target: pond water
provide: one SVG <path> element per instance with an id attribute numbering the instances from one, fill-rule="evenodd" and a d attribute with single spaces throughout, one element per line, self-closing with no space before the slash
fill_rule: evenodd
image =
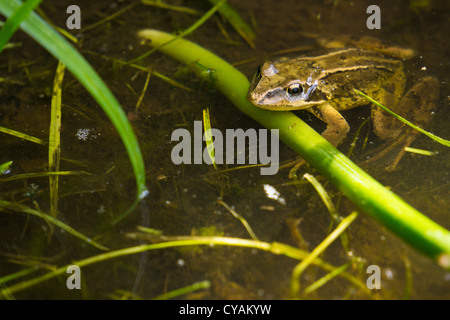
<path id="1" fill-rule="evenodd" d="M 177 165 L 170 160 L 175 143 L 171 141 L 172 132 L 180 127 L 194 132 L 194 121 L 202 120 L 203 109 L 209 108 L 212 126 L 224 132 L 228 129 L 261 129 L 260 125 L 242 113 L 210 84 L 197 77 L 191 69 L 157 52 L 137 63 L 171 78 L 189 89 L 177 87 L 152 74 L 138 111 L 136 107 L 147 79 L 147 73 L 139 69 L 114 63 L 114 59 L 129 61 L 150 50 L 137 38 L 137 31 L 147 27 L 174 33 L 186 29 L 199 19 L 199 15 L 148 6 L 130 1 L 78 1 L 82 14 L 82 30 L 69 32 L 78 38 L 77 48 L 96 70 L 120 102 L 136 133 L 145 162 L 147 186 L 150 192 L 145 203 L 112 227 L 107 225 L 132 205 L 136 191 L 133 171 L 120 138 L 102 109 L 70 73 L 66 72 L 62 94 L 61 171 L 84 171 L 91 174 L 59 177 L 58 219 L 113 250 L 140 245 L 140 241 L 128 236 L 143 224 L 162 232 L 163 236 L 214 235 L 251 239 L 248 230 L 217 200 L 221 200 L 245 218 L 260 241 L 282 243 L 312 251 L 335 226 L 325 206 L 312 186 L 304 180 L 293 182 L 288 177 L 290 167 L 282 167 L 276 175 L 262 177 L 259 167 L 244 168 L 240 165 L 219 165 L 217 170 L 207 164 Z M 416 50 L 417 56 L 405 63 L 408 88 L 426 75 L 432 75 L 440 80 L 439 103 L 427 130 L 443 138 L 450 138 L 448 98 L 449 88 L 448 1 L 430 1 L 426 7 L 414 7 L 415 1 L 282 1 L 230 1 L 247 23 L 255 22 L 257 30 L 253 49 L 217 14 L 186 38 L 205 47 L 230 62 L 251 79 L 258 66 L 267 58 L 281 55 L 276 52 L 313 45 L 311 35 L 335 35 L 370 36 Z M 135 254 L 96 263 L 82 269 L 82 290 L 66 290 L 65 285 L 66 274 L 12 294 L 15 298 L 68 299 L 122 298 L 131 292 L 146 299 L 204 280 L 210 280 L 210 288 L 179 297 L 193 299 L 284 299 L 289 297 L 289 280 L 298 260 L 254 249 L 222 246 L 200 246 L 149 251 L 147 255 Z M 378 265 L 381 271 L 381 290 L 360 290 L 346 278 L 337 277 L 312 293 L 299 296 L 308 299 L 403 299 L 450 299 L 450 274 L 361 212 L 347 231 L 348 252 L 338 239 L 321 255 L 322 260 L 337 267 L 349 262 L 346 272 L 365 285 L 368 265 Z M 51 93 L 57 61 L 20 30 L 10 41 L 21 44 L 0 54 L 0 76 L 6 79 L 0 89 L 0 125 L 47 141 L 50 116 Z M 35 277 L 51 270 L 102 253 L 57 227 L 52 232 L 45 220 L 7 209 L 0 213 L 0 277 L 30 268 L 36 268 L 26 279 Z M 393 172 L 387 172 L 383 160 L 363 166 L 366 171 L 428 217 L 449 230 L 449 150 L 421 134 L 411 146 L 439 152 L 435 157 L 407 153 Z M 0 133 L 0 163 L 14 161 L 7 177 L 17 174 L 46 171 L 48 152 L 46 147 Z M 48 178 L 42 177 L 0 182 L 0 200 L 15 202 L 46 213 L 50 210 Z M 350 159 L 361 162 L 383 145 L 367 122 L 362 126 Z M 341 216 L 348 215 L 357 208 L 312 168 L 306 165 L 298 169 L 298 177 L 310 172 L 324 185 Z M 340 150 L 347 155 L 360 126 L 370 117 L 370 107 L 343 112 L 351 129 Z M 65 29 L 67 16 L 65 2 L 43 1 L 41 8 L 55 25 Z M 375 3 L 381 8 L 381 30 L 368 30 L 366 7 Z M 300 277 L 303 289 L 328 272 L 313 265 Z M 180 1 L 169 2 L 204 13 L 212 7 L 208 1 Z M 280 162 L 284 164 L 296 159 L 296 154 L 286 146 L 280 145 Z M 325 126 L 306 112 L 297 112 L 305 121 L 320 132 Z M 284 201 L 268 198 L 264 185 L 274 186 Z M 122 14 L 93 28 L 89 26 L 126 8 Z M 26 278 L 20 278 L 5 284 L 11 286 Z M 161 237 L 153 236 L 151 241 L 161 241 Z"/>

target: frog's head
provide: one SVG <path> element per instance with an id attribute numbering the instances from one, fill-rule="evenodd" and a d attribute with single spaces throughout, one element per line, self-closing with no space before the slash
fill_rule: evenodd
<path id="1" fill-rule="evenodd" d="M 272 110 L 281 110 L 279 111 L 305 109 L 317 105 L 325 103 L 320 94 L 313 94 L 319 84 L 318 80 L 314 80 L 311 76 L 300 77 L 298 72 L 292 72 L 286 64 L 280 64 L 267 61 L 260 67 L 254 77 L 249 90 L 248 99 L 255 105 L 261 108 Z"/>

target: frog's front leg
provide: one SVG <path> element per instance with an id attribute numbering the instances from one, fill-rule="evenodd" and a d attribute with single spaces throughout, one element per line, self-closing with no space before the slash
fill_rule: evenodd
<path id="1" fill-rule="evenodd" d="M 428 123 L 431 119 L 433 112 L 436 108 L 439 96 L 439 81 L 433 77 L 425 77 L 411 88 L 397 104 L 391 104 L 390 94 L 384 90 L 379 100 L 382 104 L 392 109 L 393 111 L 421 128 L 425 128 Z M 407 126 L 392 116 L 383 111 L 377 107 L 372 107 L 372 118 L 375 132 L 380 139 L 391 140 L 388 145 L 383 146 L 383 151 L 370 159 L 369 162 L 377 160 L 385 156 L 395 148 L 401 144 L 402 148 L 397 154 L 390 165 L 385 169 L 393 170 L 406 152 L 404 148 L 409 146 L 415 139 L 419 132 Z"/>
<path id="2" fill-rule="evenodd" d="M 325 122 L 327 126 L 321 135 L 332 144 L 336 147 L 339 145 L 346 136 L 350 128 L 347 122 L 337 109 L 335 109 L 330 103 L 325 103 L 321 105 L 308 110 L 321 120 Z"/>
<path id="3" fill-rule="evenodd" d="M 323 104 L 309 109 L 307 110 L 316 116 L 316 117 L 325 122 L 327 126 L 325 130 L 321 134 L 324 138 L 336 147 L 339 145 L 346 136 L 349 130 L 349 126 L 347 122 L 341 114 L 333 106 L 328 103 Z M 300 158 L 294 167 L 290 170 L 289 174 L 289 178 L 294 178 L 299 167 L 305 164 L 305 160 Z"/>

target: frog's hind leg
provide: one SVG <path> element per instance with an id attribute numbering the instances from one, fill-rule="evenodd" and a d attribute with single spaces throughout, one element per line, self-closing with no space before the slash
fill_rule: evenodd
<path id="1" fill-rule="evenodd" d="M 381 79 L 383 84 L 376 94 L 376 98 L 380 103 L 396 113 L 401 115 L 402 104 L 400 104 L 400 100 L 404 92 L 405 86 L 405 76 L 403 72 L 398 72 L 387 82 L 383 83 L 385 79 Z M 393 140 L 400 134 L 404 126 L 404 124 L 400 121 L 377 106 L 373 105 L 371 109 L 371 117 L 375 134 L 383 140 Z"/>
<path id="2" fill-rule="evenodd" d="M 437 79 L 433 77 L 425 77 L 410 89 L 396 106 L 394 111 L 421 128 L 425 128 L 430 120 L 436 107 L 439 96 L 439 83 Z M 382 151 L 364 163 L 372 162 L 384 157 L 396 148 L 401 145 L 402 147 L 395 157 L 390 165 L 386 169 L 389 171 L 393 171 L 405 153 L 405 147 L 407 147 L 415 140 L 419 133 L 418 131 L 405 125 L 395 118 L 385 113 L 378 109 L 374 111 L 375 115 L 373 119 L 376 134 L 381 138 L 393 140 L 382 146 Z M 389 126 L 378 126 L 385 121 Z"/>
<path id="3" fill-rule="evenodd" d="M 334 35 L 330 36 L 325 36 L 317 37 L 316 41 L 319 46 L 325 48 L 332 49 L 354 47 L 381 53 L 387 56 L 393 57 L 395 58 L 408 60 L 414 57 L 416 53 L 413 49 L 394 46 L 377 38 L 369 36 L 365 36 L 361 37 L 346 35 Z"/>

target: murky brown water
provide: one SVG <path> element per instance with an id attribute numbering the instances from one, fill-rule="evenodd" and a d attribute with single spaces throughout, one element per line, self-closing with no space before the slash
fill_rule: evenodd
<path id="1" fill-rule="evenodd" d="M 215 201 L 220 197 L 246 219 L 260 240 L 281 242 L 296 246 L 296 239 L 289 226 L 296 219 L 301 219 L 298 229 L 311 251 L 330 231 L 330 215 L 311 185 L 283 186 L 288 180 L 288 168 L 273 176 L 261 176 L 257 167 L 218 174 L 208 165 L 174 165 L 169 158 L 173 147 L 170 137 L 174 129 L 181 127 L 193 130 L 193 121 L 202 119 L 202 110 L 209 106 L 213 126 L 221 130 L 240 128 L 261 128 L 258 124 L 241 113 L 222 95 L 191 73 L 189 69 L 158 53 L 149 56 L 141 64 L 172 78 L 193 90 L 189 91 L 172 86 L 153 75 L 139 112 L 133 112 L 147 76 L 132 67 L 118 67 L 97 55 L 126 60 L 134 59 L 148 49 L 140 45 L 135 31 L 147 27 L 171 32 L 186 29 L 199 17 L 138 4 L 114 20 L 87 31 L 83 28 L 125 7 L 130 2 L 80 1 L 76 2 L 82 9 L 82 28 L 79 49 L 106 82 L 130 117 L 144 155 L 149 190 L 150 226 L 168 235 L 188 235 L 204 227 L 214 227 L 226 236 L 250 238 L 243 225 Z M 367 30 L 365 9 L 374 1 L 229 1 L 247 22 L 253 16 L 258 31 L 253 50 L 217 15 L 187 38 L 232 62 L 255 59 L 238 67 L 250 78 L 258 64 L 276 52 L 311 43 L 302 34 L 309 33 L 369 35 L 416 49 L 419 56 L 406 64 L 409 86 L 423 75 L 422 67 L 441 81 L 440 106 L 428 130 L 444 138 L 450 137 L 448 100 L 449 88 L 448 5 L 442 1 L 430 1 L 430 10 L 411 11 L 408 2 L 376 1 L 382 12 L 381 30 Z M 139 209 L 115 227 L 105 229 L 101 227 L 127 208 L 134 200 L 135 186 L 131 167 L 118 135 L 101 109 L 73 77 L 67 72 L 63 89 L 62 170 L 84 170 L 94 175 L 60 177 L 59 219 L 113 249 L 137 245 L 137 241 L 126 238 L 125 232 L 134 232 L 141 221 Z M 221 247 L 196 250 L 170 249 L 150 252 L 137 294 L 146 299 L 206 279 L 212 282 L 211 288 L 187 297 L 195 299 L 282 299 L 288 297 L 290 275 L 297 262 L 288 258 L 250 249 Z M 405 295 L 407 269 L 411 266 L 412 282 L 411 299 L 450 299 L 450 275 L 362 213 L 348 230 L 353 256 L 360 257 L 361 265 L 355 264 L 347 271 L 365 282 L 367 265 L 379 265 L 382 272 L 382 289 L 377 292 L 379 298 L 400 299 Z M 0 76 L 10 79 L 0 87 L 0 125 L 44 139 L 48 137 L 51 89 L 57 61 L 26 35 L 19 31 L 11 41 L 21 43 L 21 47 L 4 51 L 0 56 Z M 19 213 L 0 213 L 0 277 L 15 272 L 39 262 L 43 273 L 46 266 L 60 266 L 100 253 L 57 229 L 50 241 L 47 225 L 40 219 Z M 378 162 L 367 168 L 368 172 L 419 210 L 448 229 L 449 225 L 449 150 L 421 135 L 412 146 L 440 152 L 438 156 L 406 155 L 395 172 L 386 172 Z M 131 291 L 141 256 L 134 255 L 92 265 L 83 269 L 83 290 L 73 291 L 65 290 L 64 281 L 50 280 L 14 295 L 18 298 L 109 298 L 118 290 Z M 47 158 L 47 148 L 0 134 L 0 162 L 15 161 L 10 175 L 45 170 Z M 20 202 L 34 208 L 36 203 L 43 212 L 49 211 L 49 191 L 47 178 L 0 182 L 0 199 Z M 312 299 L 369 298 L 343 279 L 335 279 L 307 297 Z M 352 130 L 340 149 L 346 153 L 359 125 L 370 115 L 369 108 L 345 112 Z M 55 24 L 65 27 L 65 3 L 45 0 L 41 7 Z M 338 267 L 350 260 L 337 240 L 321 258 Z M 370 135 L 367 150 L 362 150 L 361 138 L 352 154 L 356 163 L 381 142 L 365 126 L 360 135 Z M 330 185 L 326 185 L 342 216 L 346 216 L 356 208 Z M 263 184 L 274 185 L 286 200 L 285 206 L 264 196 Z M 311 266 L 302 279 L 302 286 L 309 285 L 326 273 Z M 176 1 L 176 3 L 205 12 L 210 6 L 207 1 Z M 281 146 L 280 161 L 292 160 L 296 155 L 286 147 Z M 305 119 L 320 131 L 322 124 L 306 115 Z M 225 27 L 233 42 L 228 41 L 221 33 L 218 23 Z M 304 167 L 299 172 L 316 174 L 312 168 Z M 85 140 L 79 138 L 82 132 L 89 134 Z"/>

